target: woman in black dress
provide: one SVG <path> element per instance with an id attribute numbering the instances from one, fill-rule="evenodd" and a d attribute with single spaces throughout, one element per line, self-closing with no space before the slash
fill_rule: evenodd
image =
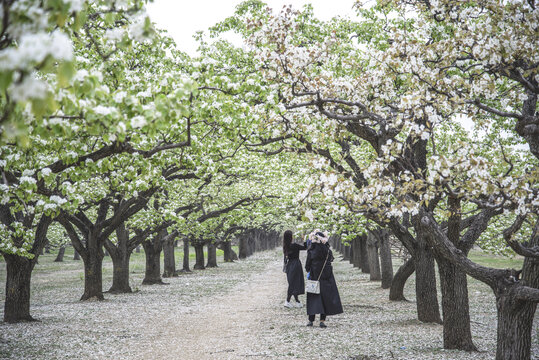
<path id="1" fill-rule="evenodd" d="M 320 314 L 320 327 L 325 328 L 326 326 L 324 322 L 327 315 L 333 315 L 342 313 L 343 309 L 333 273 L 331 263 L 334 258 L 329 246 L 327 235 L 319 231 L 315 231 L 310 238 L 312 242 L 307 253 L 306 270 L 309 274 L 309 279 L 314 280 L 319 279 L 320 285 L 320 294 L 307 293 L 307 312 L 309 320 L 307 326 L 313 326 L 313 322 L 316 314 Z"/>
<path id="2" fill-rule="evenodd" d="M 285 266 L 288 283 L 288 287 L 287 298 L 283 306 L 290 308 L 303 306 L 297 296 L 305 293 L 304 277 L 301 262 L 299 258 L 299 251 L 308 249 L 305 244 L 301 245 L 292 242 L 293 238 L 293 233 L 289 230 L 284 232 L 283 243 L 283 249 Z M 295 299 L 295 304 L 290 302 L 292 295 Z"/>

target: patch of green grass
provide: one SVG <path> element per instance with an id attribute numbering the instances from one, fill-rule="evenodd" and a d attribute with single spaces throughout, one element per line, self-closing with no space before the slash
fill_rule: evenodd
<path id="1" fill-rule="evenodd" d="M 468 258 L 474 262 L 481 265 L 489 267 L 501 269 L 512 268 L 517 269 L 521 269 L 523 264 L 523 259 L 520 257 L 509 258 L 509 257 L 498 256 L 486 253 L 480 250 L 472 250 L 469 254 Z"/>

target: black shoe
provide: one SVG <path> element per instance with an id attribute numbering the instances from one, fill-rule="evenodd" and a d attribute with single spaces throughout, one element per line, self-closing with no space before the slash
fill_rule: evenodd
<path id="1" fill-rule="evenodd" d="M 327 328 L 327 327 L 324 322 L 321 321 L 319 326 L 321 327 L 319 328 Z"/>
<path id="2" fill-rule="evenodd" d="M 313 326 L 313 322 L 309 321 L 306 326 L 308 327 L 312 327 Z"/>

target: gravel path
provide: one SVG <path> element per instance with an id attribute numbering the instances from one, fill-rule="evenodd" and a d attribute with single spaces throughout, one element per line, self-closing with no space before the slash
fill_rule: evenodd
<path id="1" fill-rule="evenodd" d="M 495 300 L 491 290 L 483 284 L 470 278 L 469 286 L 472 335 L 479 352 L 448 351 L 442 348 L 442 325 L 419 323 L 416 318 L 415 289 L 413 276 L 405 286 L 405 296 L 411 301 L 394 303 L 388 300 L 388 291 L 380 288 L 380 282 L 370 282 L 368 276 L 338 258 L 334 263 L 334 271 L 345 313 L 327 318 L 328 329 L 306 328 L 306 309 L 288 309 L 283 306 L 287 288 L 286 277 L 282 270 L 280 249 L 263 252 L 234 263 L 220 263 L 219 267 L 182 275 L 167 280 L 168 286 L 140 286 L 144 273 L 143 258 L 132 265 L 131 281 L 137 291 L 133 294 L 107 295 L 105 302 L 79 302 L 83 281 L 82 263 L 55 264 L 52 256 L 44 256 L 32 279 L 32 313 L 41 323 L 0 324 L 0 359 L 21 360 L 70 360 L 197 359 L 315 359 L 370 360 L 402 359 L 489 360 L 495 358 L 496 340 L 496 315 Z M 532 359 L 539 359 L 539 316 L 536 317 L 532 338 Z M 105 289 L 111 281 L 112 265 L 108 261 L 105 265 Z M 0 283 L 6 272 L 0 264 Z M 4 296 L 0 288 L 0 301 Z"/>
<path id="2" fill-rule="evenodd" d="M 283 289 L 286 289 L 286 278 L 280 269 L 280 262 L 274 260 L 268 264 L 262 272 L 233 287 L 227 294 L 203 300 L 202 304 L 192 311 L 182 314 L 174 322 L 172 326 L 163 328 L 159 336 L 163 338 L 175 339 L 157 347 L 150 347 L 143 357 L 148 359 L 153 356 L 158 359 L 230 359 L 265 356 L 256 351 L 256 344 L 264 340 L 260 338 L 260 331 L 268 316 L 274 316 L 282 305 Z"/>

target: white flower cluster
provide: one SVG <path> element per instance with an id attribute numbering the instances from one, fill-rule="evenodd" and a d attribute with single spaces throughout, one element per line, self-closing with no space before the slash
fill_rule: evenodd
<path id="1" fill-rule="evenodd" d="M 0 70 L 20 70 L 24 71 L 34 65 L 42 62 L 47 56 L 51 56 L 57 60 L 71 60 L 73 57 L 72 45 L 71 41 L 66 34 L 58 31 L 50 33 L 45 32 L 25 34 L 21 37 L 17 47 L 11 47 L 0 52 Z"/>

